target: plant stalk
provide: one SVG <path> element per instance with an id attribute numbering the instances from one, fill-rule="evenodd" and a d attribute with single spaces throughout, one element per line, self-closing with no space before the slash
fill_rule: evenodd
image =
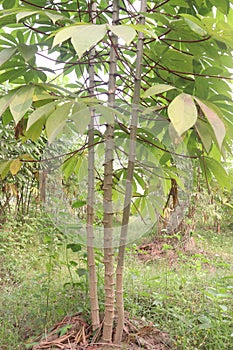
<path id="1" fill-rule="evenodd" d="M 132 185 L 134 170 L 136 155 L 136 141 L 138 118 L 138 111 L 140 100 L 141 77 L 143 53 L 143 40 L 144 38 L 143 33 L 139 32 L 138 38 L 137 49 L 136 66 L 134 90 L 132 101 L 132 113 L 130 125 L 130 140 L 128 160 L 127 170 L 126 185 L 121 231 L 120 244 L 118 252 L 116 275 L 116 302 L 118 319 L 114 341 L 115 344 L 120 344 L 122 339 L 124 323 L 124 310 L 123 287 L 123 276 L 125 252 L 128 231 L 128 227 L 130 212 L 130 205 L 132 197 Z M 141 7 L 140 12 L 146 12 L 147 0 L 141 0 Z M 145 24 L 145 16 L 140 16 L 140 24 Z"/>
<path id="2" fill-rule="evenodd" d="M 103 330 L 103 341 L 108 343 L 112 342 L 113 325 L 114 317 L 115 291 L 114 286 L 115 286 L 114 275 L 114 253 L 112 245 L 113 235 L 113 224 L 112 226 L 113 216 L 112 189 L 113 185 L 113 170 L 114 148 L 114 124 L 107 124 L 105 135 L 105 161 L 104 166 L 103 203 L 104 215 L 103 219 L 104 233 L 104 254 L 105 276 L 105 310 Z M 117 55 L 117 50 L 118 40 L 117 36 L 112 33 L 111 36 L 110 61 L 109 73 L 108 96 L 108 104 L 110 107 L 114 107 L 115 100 Z M 113 0 L 112 19 L 112 24 L 116 25 L 119 18 L 119 0 Z"/>
<path id="3" fill-rule="evenodd" d="M 94 109 L 91 109 L 91 119 L 88 128 L 88 187 L 87 210 L 87 222 L 86 226 L 87 238 L 87 258 L 89 278 L 89 292 L 91 313 L 92 327 L 93 331 L 99 328 L 100 324 L 98 295 L 97 278 L 95 261 L 94 244 L 94 230 L 93 226 L 94 222 L 94 209 L 95 187 L 95 172 L 94 168 L 95 162 L 94 137 L 94 123 L 95 113 Z M 95 77 L 94 66 L 94 58 L 95 52 L 92 48 L 89 55 L 89 95 L 93 96 L 94 94 Z M 90 18 L 93 23 L 96 21 L 94 19 L 96 11 L 96 2 L 93 1 L 92 4 Z"/>

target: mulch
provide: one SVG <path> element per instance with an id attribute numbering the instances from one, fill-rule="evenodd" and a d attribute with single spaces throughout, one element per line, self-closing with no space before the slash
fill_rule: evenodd
<path id="1" fill-rule="evenodd" d="M 81 315 L 76 315 L 72 316 L 67 316 L 60 322 L 54 325 L 53 327 L 46 336 L 41 336 L 28 344 L 26 348 L 33 350 L 111 350 L 115 349 L 136 350 L 142 349 L 151 350 L 168 350 L 172 349 L 171 342 L 168 333 L 160 331 L 151 323 L 147 323 L 140 319 L 132 319 L 126 318 L 125 321 L 123 339 L 121 345 L 107 344 L 101 342 L 101 337 L 102 327 L 93 335 L 91 327 L 83 318 Z"/>

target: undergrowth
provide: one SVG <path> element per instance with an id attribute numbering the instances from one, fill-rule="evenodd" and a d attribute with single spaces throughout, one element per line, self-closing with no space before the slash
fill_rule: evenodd
<path id="1" fill-rule="evenodd" d="M 132 317 L 139 317 L 151 322 L 161 330 L 169 332 L 173 345 L 173 349 L 191 350 L 202 349 L 215 350 L 232 349 L 233 337 L 233 288 L 232 259 L 233 255 L 232 240 L 231 230 L 220 235 L 212 232 L 201 231 L 195 234 L 195 242 L 200 249 L 190 255 L 181 250 L 178 252 L 176 261 L 170 261 L 169 252 L 162 258 L 146 263 L 139 260 L 134 247 L 128 248 L 126 261 L 125 282 L 125 307 Z M 25 217 L 24 223 L 18 223 L 13 219 L 9 219 L 7 224 L 0 230 L 1 269 L 0 280 L 0 324 L 0 350 L 9 350 L 26 349 L 26 340 L 35 338 L 39 334 L 48 332 L 54 323 L 59 321 L 66 315 L 81 313 L 88 319 L 89 314 L 86 261 L 85 249 L 73 240 L 64 238 L 51 224 L 47 217 Z M 100 306 L 103 307 L 103 274 L 102 253 L 97 251 L 97 269 L 99 277 L 99 289 L 101 297 Z"/>

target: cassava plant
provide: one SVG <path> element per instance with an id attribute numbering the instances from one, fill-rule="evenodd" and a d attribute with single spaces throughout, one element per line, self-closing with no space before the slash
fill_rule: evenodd
<path id="1" fill-rule="evenodd" d="M 171 181 L 175 181 L 180 191 L 193 176 L 186 163 L 198 168 L 208 188 L 213 176 L 222 188 L 230 189 L 230 177 L 221 162 L 222 152 L 230 155 L 233 133 L 231 91 L 229 83 L 231 79 L 229 68 L 232 68 L 232 28 L 230 24 L 233 14 L 230 1 L 150 1 L 91 1 L 63 2 L 4 0 L 0 9 L 0 68 L 1 72 L 0 81 L 6 88 L 0 99 L 0 112 L 4 126 L 14 122 L 19 137 L 25 142 L 30 139 L 36 140 L 43 134 L 49 142 L 49 150 L 55 142 L 55 147 L 49 158 L 58 161 L 62 169 L 61 183 L 72 181 L 77 187 L 75 202 L 70 211 L 81 210 L 86 216 L 85 230 L 77 229 L 76 236 L 80 238 L 81 232 L 85 231 L 88 261 L 90 310 L 93 331 L 99 329 L 102 322 L 99 312 L 98 287 L 95 262 L 95 247 L 104 248 L 105 296 L 102 340 L 107 343 L 121 344 L 124 322 L 123 277 L 125 248 L 128 243 L 141 235 L 141 229 L 134 225 L 133 218 L 138 217 L 142 225 L 147 223 L 147 217 L 154 223 L 164 206 L 169 194 Z M 25 157 L 13 154 L 0 162 L 0 173 L 3 181 L 15 163 L 14 175 L 20 174 L 22 162 L 27 165 Z M 47 185 L 47 210 L 51 210 L 51 196 L 62 196 L 63 190 L 49 193 Z M 53 190 L 58 185 L 58 175 L 52 180 Z M 61 75 L 68 77 L 69 82 L 61 85 Z M 67 231 L 70 224 L 68 215 L 67 222 L 62 222 Z M 71 134 L 76 136 L 74 144 L 69 143 Z M 116 267 L 114 260 L 116 246 L 118 250 Z M 46 159 L 40 159 L 42 170 Z M 69 146 L 62 144 L 66 138 Z M 28 164 L 34 161 L 30 158 Z"/>

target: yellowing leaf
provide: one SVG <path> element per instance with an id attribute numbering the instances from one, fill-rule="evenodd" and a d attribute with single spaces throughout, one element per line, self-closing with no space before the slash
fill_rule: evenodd
<path id="1" fill-rule="evenodd" d="M 108 25 L 108 27 L 112 32 L 113 33 L 125 41 L 128 46 L 132 40 L 133 40 L 136 35 L 136 31 L 131 26 L 123 25 L 119 25 L 111 26 L 113 25 Z"/>
<path id="2" fill-rule="evenodd" d="M 142 97 L 146 98 L 147 97 L 154 95 L 161 94 L 161 93 L 171 90 L 176 88 L 174 86 L 170 86 L 165 84 L 157 84 L 152 86 L 143 93 Z"/>
<path id="3" fill-rule="evenodd" d="M 200 100 L 199 98 L 195 97 L 195 99 L 209 122 L 213 130 L 217 140 L 220 150 L 222 146 L 222 143 L 226 134 L 226 131 L 225 126 L 223 122 L 218 115 L 217 108 L 217 107 L 206 101 L 205 102 Z"/>
<path id="4" fill-rule="evenodd" d="M 7 60 L 11 58 L 16 51 L 16 48 L 5 48 L 7 49 L 2 49 L 4 50 L 0 51 L 0 66 L 4 64 Z"/>
<path id="5" fill-rule="evenodd" d="M 21 167 L 22 163 L 21 163 L 20 159 L 16 159 L 12 161 L 11 162 L 10 167 L 10 171 L 12 175 L 16 175 L 19 171 Z"/>
<path id="6" fill-rule="evenodd" d="M 168 108 L 168 115 L 173 125 L 179 136 L 180 136 L 186 131 L 194 125 L 197 119 L 197 110 L 194 102 L 192 97 L 187 94 L 183 93 L 179 95 L 170 103 L 170 104 Z"/>
<path id="7" fill-rule="evenodd" d="M 10 110 L 12 114 L 16 124 L 21 120 L 26 113 L 30 107 L 32 103 L 34 90 L 34 86 L 25 86 L 21 88 L 17 91 L 17 92 L 10 104 Z"/>
<path id="8" fill-rule="evenodd" d="M 79 57 L 80 57 L 88 50 L 93 46 L 95 45 L 105 36 L 106 32 L 106 25 L 79 25 L 81 26 L 76 26 L 74 31 L 72 34 L 71 41 Z"/>
<path id="9" fill-rule="evenodd" d="M 67 119 L 68 119 L 71 108 L 73 104 L 73 102 L 68 102 L 58 107 L 57 107 L 48 118 L 46 124 L 46 131 L 48 138 L 49 143 L 53 142 L 53 141 L 59 132 L 61 131 L 65 124 Z"/>

